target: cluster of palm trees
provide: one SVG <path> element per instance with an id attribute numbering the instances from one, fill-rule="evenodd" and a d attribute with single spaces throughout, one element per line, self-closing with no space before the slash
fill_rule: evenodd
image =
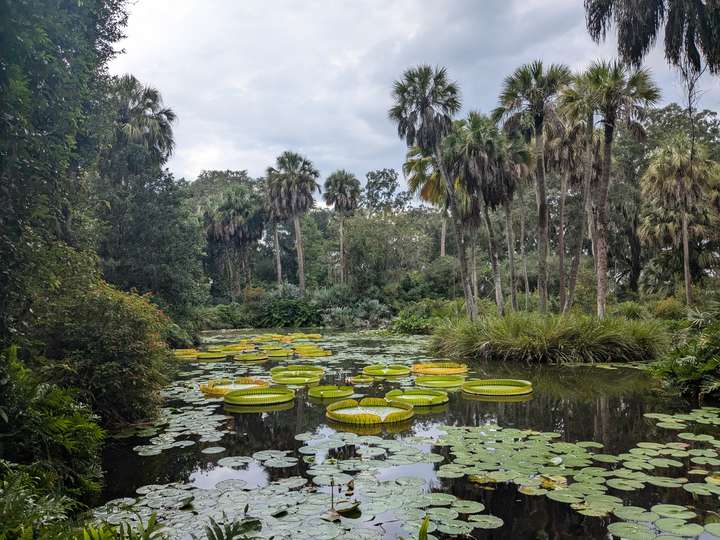
<path id="1" fill-rule="evenodd" d="M 300 218 L 315 205 L 314 192 L 320 192 L 318 181 L 320 173 L 309 159 L 295 152 L 285 151 L 277 157 L 275 165 L 266 170 L 266 206 L 272 224 L 277 277 L 278 285 L 282 284 L 282 272 L 278 225 L 281 221 L 292 220 L 295 234 L 295 243 L 298 265 L 298 282 L 301 295 L 305 293 L 304 251 Z M 324 185 L 324 198 L 326 203 L 334 208 L 339 217 L 339 254 L 340 282 L 345 283 L 347 275 L 344 244 L 344 218 L 352 213 L 358 207 L 360 196 L 360 181 L 351 173 L 344 170 L 337 170 L 328 176 Z"/>
<path id="2" fill-rule="evenodd" d="M 608 258 L 609 206 L 608 201 L 612 146 L 619 122 L 640 134 L 643 111 L 659 99 L 659 91 L 647 70 L 629 67 L 617 61 L 595 61 L 585 72 L 573 75 L 567 66 L 554 64 L 546 66 L 539 60 L 520 67 L 504 80 L 497 108 L 490 117 L 473 111 L 464 119 L 454 120 L 461 107 L 458 86 L 449 80 L 445 69 L 423 65 L 408 69 L 394 85 L 392 106 L 388 115 L 397 124 L 399 136 L 406 140 L 409 150 L 404 169 L 411 188 L 424 199 L 448 211 L 454 228 L 467 314 L 472 320 L 477 316 L 473 234 L 479 224 L 483 222 L 487 231 L 489 256 L 494 276 L 496 304 L 500 315 L 505 311 L 503 287 L 498 265 L 499 255 L 489 211 L 502 207 L 505 213 L 511 304 L 517 310 L 512 209 L 514 196 L 529 179 L 534 183 L 537 213 L 538 307 L 543 312 L 548 309 L 547 275 L 548 235 L 548 212 L 545 176 L 548 168 L 555 168 L 562 177 L 559 240 L 560 309 L 565 312 L 572 306 L 586 221 L 589 226 L 597 280 L 597 315 L 604 318 L 608 291 Z M 565 201 L 569 183 L 578 186 L 585 211 L 578 216 L 582 233 L 576 244 L 569 275 L 565 267 Z M 527 302 L 529 288 L 525 259 L 525 217 L 521 210 L 520 244 Z M 595 133 L 598 124 L 602 133 Z"/>

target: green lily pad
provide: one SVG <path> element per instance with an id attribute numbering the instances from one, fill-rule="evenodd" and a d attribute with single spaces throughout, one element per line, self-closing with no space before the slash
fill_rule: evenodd
<path id="1" fill-rule="evenodd" d="M 617 522 L 618 523 L 613 523 L 608 526 L 608 532 L 612 534 L 613 536 L 627 540 L 654 540 L 656 536 L 647 526 L 635 523 Z"/>
<path id="2" fill-rule="evenodd" d="M 703 533 L 704 529 L 701 525 L 688 523 L 683 519 L 675 518 L 671 518 L 662 518 L 656 521 L 654 525 L 658 530 L 680 536 L 697 536 Z"/>
<path id="3" fill-rule="evenodd" d="M 468 520 L 469 524 L 475 528 L 482 529 L 496 529 L 501 527 L 504 525 L 504 521 L 500 518 L 496 516 L 490 515 L 472 515 Z"/>

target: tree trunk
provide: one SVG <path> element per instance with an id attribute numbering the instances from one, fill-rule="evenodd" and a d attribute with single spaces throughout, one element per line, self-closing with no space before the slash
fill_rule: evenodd
<path id="1" fill-rule="evenodd" d="M 441 224 L 440 247 L 440 257 L 445 257 L 446 253 L 446 234 L 447 226 L 446 219 L 444 213 L 443 214 Z"/>
<path id="2" fill-rule="evenodd" d="M 595 197 L 596 233 L 596 243 L 595 250 L 597 286 L 597 316 L 601 319 L 605 318 L 608 289 L 608 266 L 609 202 L 608 198 L 610 175 L 612 145 L 614 133 L 614 118 L 605 118 L 604 139 L 602 170 Z"/>
<path id="3" fill-rule="evenodd" d="M 565 270 L 565 210 L 569 171 L 561 176 L 561 188 L 559 208 L 558 250 L 559 294 L 559 304 L 561 311 L 566 301 Z"/>
<path id="4" fill-rule="evenodd" d="M 343 284 L 345 283 L 345 266 L 344 243 L 344 220 L 343 216 L 340 216 L 339 231 L 339 238 L 340 260 L 340 283 Z"/>
<path id="5" fill-rule="evenodd" d="M 686 210 L 683 210 L 682 217 L 682 232 L 683 254 L 683 263 L 685 287 L 686 303 L 688 307 L 692 306 L 693 302 L 692 287 L 690 269 L 689 235 L 688 224 L 688 215 Z"/>
<path id="6" fill-rule="evenodd" d="M 628 227 L 626 232 L 630 250 L 630 269 L 628 281 L 630 290 L 637 293 L 639 289 L 639 278 L 642 270 L 641 249 L 641 241 L 637 233 L 638 219 L 636 214 L 632 219 L 631 227 Z"/>
<path id="7" fill-rule="evenodd" d="M 472 290 L 468 266 L 467 256 L 465 246 L 465 240 L 464 229 L 460 215 L 457 209 L 453 182 L 448 173 L 442 160 L 442 153 L 439 144 L 435 147 L 435 156 L 441 175 L 444 179 L 449 197 L 450 208 L 450 212 L 453 224 L 457 247 L 461 278 L 466 306 L 466 310 L 469 320 L 474 321 L 477 317 L 477 309 Z"/>
<path id="8" fill-rule="evenodd" d="M 590 202 L 590 187 L 593 169 L 593 139 L 594 115 L 590 114 L 586 121 L 585 148 L 583 179 L 581 190 L 581 198 L 582 202 L 578 213 L 580 229 L 570 269 L 568 291 L 565 303 L 562 307 L 562 312 L 567 313 L 571 309 L 574 297 L 582 252 L 582 248 L 585 237 L 588 217 L 588 209 Z"/>
<path id="9" fill-rule="evenodd" d="M 478 301 L 479 295 L 477 272 L 476 246 L 477 242 L 477 236 L 474 232 L 471 236 L 470 254 L 471 276 L 471 282 L 472 286 L 473 296 L 476 302 Z"/>
<path id="10" fill-rule="evenodd" d="M 541 313 L 547 312 L 547 262 L 548 240 L 548 218 L 545 182 L 544 145 L 543 124 L 542 120 L 535 120 L 536 183 L 536 200 L 538 216 L 537 230 L 538 266 L 538 308 Z"/>
<path id="11" fill-rule="evenodd" d="M 502 283 L 498 265 L 498 252 L 492 224 L 487 205 L 483 205 L 483 215 L 488 236 L 488 244 L 494 283 L 496 305 L 499 316 L 504 316 L 504 299 L 502 291 Z"/>
<path id="12" fill-rule="evenodd" d="M 518 310 L 517 292 L 516 289 L 516 279 L 514 257 L 514 235 L 512 217 L 512 200 L 507 198 L 504 202 L 504 206 L 506 225 L 506 237 L 508 261 L 510 280 L 511 305 L 513 312 Z"/>
<path id="13" fill-rule="evenodd" d="M 304 297 L 305 289 L 304 258 L 304 254 L 300 221 L 299 215 L 295 215 L 293 218 L 296 238 L 296 249 L 298 265 L 298 279 L 300 295 Z"/>
<path id="14" fill-rule="evenodd" d="M 282 269 L 281 256 L 279 236 L 278 226 L 275 222 L 273 236 L 275 256 L 276 274 L 278 288 L 282 286 Z"/>
<path id="15" fill-rule="evenodd" d="M 524 190 L 521 181 L 518 185 L 518 189 L 520 196 L 521 203 L 520 206 L 520 250 L 523 270 L 523 274 L 525 294 L 525 311 L 529 311 L 529 306 L 530 290 L 527 264 L 525 238 L 526 214 L 526 209 L 524 195 Z"/>

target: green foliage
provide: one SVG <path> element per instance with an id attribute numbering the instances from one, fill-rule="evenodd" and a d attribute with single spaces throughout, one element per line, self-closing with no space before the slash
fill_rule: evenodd
<path id="1" fill-rule="evenodd" d="M 683 319 L 687 316 L 687 309 L 680 301 L 673 297 L 669 297 L 656 302 L 656 303 L 653 309 L 654 316 L 660 319 L 676 320 Z"/>
<path id="2" fill-rule="evenodd" d="M 0 355 L 0 438 L 5 443 L 0 446 L 0 459 L 15 463 L 22 470 L 32 474 L 38 486 L 50 491 L 61 490 L 76 497 L 83 497 L 99 489 L 102 472 L 100 464 L 100 449 L 105 435 L 97 423 L 97 419 L 88 406 L 76 400 L 75 392 L 42 382 L 18 361 L 14 349 Z"/>
<path id="3" fill-rule="evenodd" d="M 87 400 L 106 423 L 116 424 L 139 421 L 152 417 L 161 402 L 159 392 L 165 381 L 166 360 L 170 357 L 163 337 L 169 321 L 166 316 L 143 297 L 134 293 L 124 293 L 101 281 L 86 291 L 58 298 L 56 310 L 45 324 L 41 335 L 45 344 L 44 352 L 47 360 L 42 366 L 45 376 L 63 386 L 78 388 L 82 397 Z"/>
<path id="4" fill-rule="evenodd" d="M 622 318 L 608 318 L 601 320 L 582 315 L 546 316 L 535 313 L 513 313 L 502 317 L 488 316 L 473 323 L 466 320 L 447 321 L 438 327 L 433 336 L 431 347 L 435 353 L 444 357 L 468 359 L 490 359 L 544 363 L 557 362 L 623 362 L 652 360 L 668 348 L 669 336 L 663 325 L 655 321 L 639 321 Z"/>
<path id="5" fill-rule="evenodd" d="M 633 320 L 644 319 L 650 318 L 650 314 L 646 306 L 634 301 L 625 301 L 611 307 L 610 311 L 613 316 L 622 317 Z"/>
<path id="6" fill-rule="evenodd" d="M 306 327 L 318 326 L 321 321 L 321 314 L 318 309 L 306 300 L 298 298 L 293 298 L 271 297 L 268 301 L 264 302 L 259 308 L 258 316 L 256 320 L 257 326 L 265 328 Z"/>
<path id="7" fill-rule="evenodd" d="M 687 343 L 675 348 L 652 366 L 652 373 L 660 377 L 668 388 L 694 399 L 702 397 L 720 397 L 720 323 L 715 322 L 707 327 L 699 334 L 691 338 Z"/>
<path id="8" fill-rule="evenodd" d="M 238 521 L 219 523 L 210 517 L 210 522 L 205 528 L 207 540 L 244 540 L 248 539 L 247 534 L 261 530 L 261 522 L 255 518 L 248 517 Z"/>

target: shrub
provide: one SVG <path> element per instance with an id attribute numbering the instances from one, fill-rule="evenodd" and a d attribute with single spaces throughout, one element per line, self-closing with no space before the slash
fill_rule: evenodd
<path id="1" fill-rule="evenodd" d="M 720 397 L 720 323 L 716 322 L 708 327 L 700 334 L 696 336 L 687 343 L 675 348 L 651 367 L 651 372 L 661 378 L 666 386 L 683 395 L 688 396 L 696 400 L 703 397 Z"/>
<path id="2" fill-rule="evenodd" d="M 38 484 L 47 491 L 62 489 L 66 493 L 81 498 L 99 489 L 102 472 L 100 464 L 100 451 L 104 436 L 102 429 L 96 424 L 98 419 L 86 405 L 77 401 L 73 392 L 50 384 L 40 383 L 34 375 L 17 360 L 14 349 L 10 349 L 8 353 L 0 355 L 0 442 L 0 459 L 16 463 L 16 468 L 21 472 L 33 475 L 33 485 Z"/>
<path id="3" fill-rule="evenodd" d="M 631 301 L 625 301 L 611 307 L 611 312 L 613 316 L 623 317 L 627 319 L 636 320 L 651 318 L 649 312 L 645 306 L 637 302 Z"/>
<path id="4" fill-rule="evenodd" d="M 669 339 L 664 327 L 656 321 L 634 321 L 621 318 L 610 318 L 601 320 L 581 315 L 543 315 L 535 313 L 513 313 L 503 317 L 489 316 L 474 322 L 465 320 L 445 322 L 436 329 L 430 346 L 436 354 L 452 358 L 477 359 L 494 359 L 542 363 L 559 362 L 579 362 L 636 361 L 653 359 L 667 347 Z"/>
<path id="5" fill-rule="evenodd" d="M 662 319 L 677 320 L 684 319 L 687 315 L 687 311 L 684 305 L 680 301 L 673 297 L 669 297 L 657 302 L 654 307 L 654 317 Z"/>
<path id="6" fill-rule="evenodd" d="M 433 319 L 416 315 L 411 313 L 405 313 L 401 312 L 391 323 L 391 330 L 396 333 L 410 335 L 431 334 L 433 327 Z"/>
<path id="7" fill-rule="evenodd" d="M 61 386 L 78 388 L 81 398 L 87 401 L 106 423 L 119 424 L 141 421 L 153 417 L 161 402 L 160 391 L 165 382 L 169 352 L 163 338 L 170 320 L 143 296 L 119 291 L 103 281 L 83 293 L 60 299 L 52 318 L 43 325 L 44 351 L 47 360 L 42 367 L 46 376 Z"/>
<path id="8" fill-rule="evenodd" d="M 355 326 L 356 322 L 355 311 L 349 307 L 334 307 L 324 311 L 322 318 L 323 325 L 327 327 L 338 328 L 351 328 Z"/>
<path id="9" fill-rule="evenodd" d="M 319 326 L 322 319 L 320 311 L 313 305 L 303 299 L 297 298 L 270 297 L 259 306 L 259 312 L 257 317 L 254 321 L 254 326 L 266 328 L 305 327 Z"/>

